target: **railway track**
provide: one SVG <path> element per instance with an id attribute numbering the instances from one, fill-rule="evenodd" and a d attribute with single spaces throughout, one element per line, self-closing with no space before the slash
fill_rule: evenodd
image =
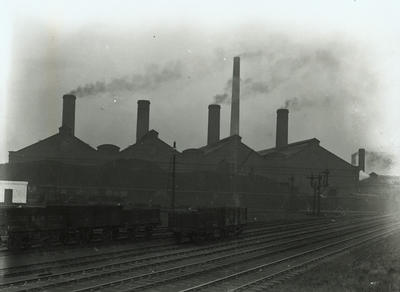
<path id="1" fill-rule="evenodd" d="M 359 246 L 378 240 L 395 233 L 399 231 L 399 225 L 393 228 L 389 228 L 383 231 L 379 231 L 367 232 L 360 236 L 355 236 L 352 238 L 339 241 L 316 248 L 311 249 L 265 264 L 260 265 L 240 272 L 234 273 L 228 276 L 220 278 L 192 287 L 181 290 L 178 292 L 201 291 L 229 291 L 233 292 L 244 291 L 266 291 L 267 289 L 279 284 L 330 258 L 341 254 Z"/>
<path id="2" fill-rule="evenodd" d="M 150 245 L 142 243 L 138 246 L 137 242 L 134 247 L 122 248 L 115 250 L 104 252 L 108 248 L 104 246 L 102 250 L 94 252 L 90 249 L 86 249 L 82 250 L 90 255 L 75 255 L 68 257 L 64 257 L 48 261 L 35 262 L 35 263 L 19 265 L 15 267 L 11 267 L 0 269 L 0 275 L 4 278 L 8 278 L 26 275 L 35 275 L 53 274 L 55 271 L 65 269 L 92 264 L 101 263 L 105 264 L 112 261 L 124 259 L 128 257 L 138 256 L 154 250 L 161 252 L 176 249 L 176 246 L 170 241 L 162 241 Z M 264 234 L 268 234 L 269 237 L 276 236 L 275 233 L 279 232 L 280 237 L 284 238 L 286 234 L 293 235 L 292 229 L 297 229 L 302 228 L 298 233 L 305 232 L 323 224 L 325 228 L 333 225 L 334 223 L 324 220 L 315 220 L 315 222 L 305 222 L 293 224 L 261 227 L 245 231 L 242 237 L 252 236 L 250 240 L 266 239 Z M 259 238 L 254 236 L 260 235 Z M 226 245 L 232 244 L 228 242 Z M 368 217 L 366 220 L 370 220 Z"/>
<path id="3" fill-rule="evenodd" d="M 81 255 L 74 253 L 68 257 L 63 256 L 59 258 L 57 252 L 60 250 L 46 251 L 46 257 L 55 257 L 55 259 L 27 264 L 26 263 L 17 265 L 14 267 L 0 268 L 0 277 L 4 278 L 32 274 L 42 274 L 52 272 L 53 267 L 54 268 L 60 269 L 104 261 L 112 259 L 124 258 L 126 256 L 131 256 L 140 253 L 144 253 L 153 249 L 157 249 L 159 251 L 164 251 L 176 246 L 170 241 L 165 240 L 158 242 L 154 239 L 148 247 L 148 241 L 144 242 L 134 242 L 134 246 L 128 243 L 115 246 L 100 245 L 98 249 L 95 245 L 94 248 L 95 252 L 94 253 L 92 247 L 88 246 L 82 249 L 80 253 L 87 253 L 90 255 Z M 258 234 L 263 234 L 267 232 L 285 232 L 285 230 L 289 230 L 306 226 L 309 227 L 316 226 L 329 221 L 325 219 L 318 219 L 311 222 L 299 222 L 291 224 L 284 224 L 273 226 L 270 223 L 263 227 L 260 226 L 244 231 L 242 236 L 254 236 Z M 24 261 L 28 261 L 28 258 L 24 256 Z M 67 250 L 61 250 L 64 255 Z M 32 252 L 34 257 L 37 251 Z M 70 254 L 70 250 L 68 249 L 68 254 Z M 16 263 L 16 259 L 12 260 Z"/>
<path id="4" fill-rule="evenodd" d="M 317 245 L 321 242 L 345 236 L 379 227 L 389 219 L 385 218 L 375 219 L 354 220 L 351 226 L 346 222 L 326 224 L 304 226 L 301 229 L 298 225 L 292 226 L 294 230 L 281 231 L 273 234 L 267 226 L 264 234 L 260 233 L 242 238 L 234 241 L 220 242 L 210 245 L 175 248 L 171 251 L 158 252 L 140 256 L 134 256 L 130 259 L 126 256 L 126 260 L 114 259 L 109 263 L 104 263 L 88 267 L 69 270 L 53 274 L 21 279 L 11 279 L 2 283 L 0 288 L 6 291 L 37 291 L 41 290 L 62 291 L 85 291 L 115 289 L 140 290 L 151 289 L 153 286 L 182 280 L 184 274 L 191 277 L 204 274 L 208 271 L 214 271 L 236 266 L 238 261 L 243 263 L 254 261 L 262 257 L 281 256 L 282 252 L 306 246 Z M 200 271 L 195 267 L 200 266 Z"/>
<path id="5" fill-rule="evenodd" d="M 96 285 L 82 289 L 76 289 L 75 292 L 92 291 L 100 290 L 103 291 L 112 291 L 116 289 L 119 291 L 170 291 L 203 290 L 202 283 L 207 283 L 206 287 L 208 291 L 230 291 L 227 288 L 233 278 L 228 278 L 228 283 L 224 283 L 222 286 L 210 285 L 210 278 L 219 277 L 225 278 L 225 274 L 234 274 L 242 270 L 249 270 L 249 266 L 256 266 L 251 272 L 262 270 L 265 264 L 266 258 L 274 264 L 280 263 L 287 268 L 286 264 L 282 257 L 286 259 L 285 252 L 293 252 L 300 248 L 308 247 L 310 252 L 333 246 L 345 242 L 351 242 L 362 236 L 370 235 L 371 231 L 368 231 L 356 236 L 347 235 L 345 239 L 337 240 L 337 234 L 318 240 L 303 243 L 284 246 L 280 249 L 262 253 L 257 252 L 253 254 L 248 254 L 245 256 L 236 253 L 234 258 L 226 258 L 225 261 L 211 262 L 206 263 L 198 262 L 191 265 L 191 269 L 183 266 L 157 272 L 152 274 L 142 275 L 138 277 L 131 277 L 121 280 Z M 320 245 L 328 240 L 334 242 L 321 247 Z M 377 227 L 373 232 L 380 232 L 381 227 Z M 243 283 L 241 278 L 238 283 Z M 195 284 L 195 288 L 191 287 Z"/>

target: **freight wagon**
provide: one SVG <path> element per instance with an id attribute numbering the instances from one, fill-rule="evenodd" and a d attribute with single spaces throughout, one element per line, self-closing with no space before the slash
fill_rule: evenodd
<path id="1" fill-rule="evenodd" d="M 7 245 L 8 249 L 17 249 L 26 248 L 38 244 L 45 245 L 57 243 L 66 244 L 74 242 L 85 243 L 92 241 L 109 241 L 124 237 L 134 238 L 136 233 L 140 230 L 146 232 L 146 237 L 150 237 L 153 228 L 161 224 L 160 213 L 160 209 L 144 208 L 137 208 L 125 209 L 121 206 L 87 206 L 4 206 L 0 208 L 0 234 L 2 239 Z"/>
<path id="2" fill-rule="evenodd" d="M 169 229 L 174 235 L 177 242 L 181 242 L 185 237 L 192 241 L 197 242 L 219 238 L 223 238 L 240 234 L 247 222 L 247 209 L 239 207 L 221 207 L 219 208 L 205 208 L 181 210 L 176 210 L 168 214 L 168 223 Z"/>

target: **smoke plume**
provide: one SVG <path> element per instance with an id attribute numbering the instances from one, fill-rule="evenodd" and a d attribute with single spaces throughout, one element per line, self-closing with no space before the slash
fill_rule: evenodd
<path id="1" fill-rule="evenodd" d="M 163 84 L 181 78 L 182 74 L 182 67 L 180 62 L 174 62 L 172 63 L 168 63 L 163 67 L 153 64 L 148 67 L 145 73 L 141 74 L 133 74 L 129 77 L 125 77 L 115 78 L 108 82 L 97 81 L 95 82 L 79 86 L 70 92 L 78 97 L 82 97 L 111 92 L 110 93 L 125 91 L 144 91 L 157 88 Z"/>
<path id="2" fill-rule="evenodd" d="M 245 80 L 241 79 L 241 98 L 245 100 L 247 96 L 251 96 L 252 94 L 267 93 L 269 92 L 269 88 L 267 84 L 263 82 L 259 81 L 256 81 L 251 78 L 246 78 Z M 230 103 L 230 99 L 228 97 L 230 96 L 232 85 L 232 78 L 227 81 L 224 89 L 224 93 L 214 95 L 214 103 L 220 104 L 225 103 Z"/>
<path id="3" fill-rule="evenodd" d="M 390 171 L 390 170 L 394 165 L 394 155 L 383 152 L 366 151 L 366 166 L 369 171 L 380 172 L 378 173 L 386 172 Z"/>
<path id="4" fill-rule="evenodd" d="M 218 94 L 214 96 L 214 103 L 219 104 L 223 103 L 227 100 L 228 96 L 228 94 L 226 93 L 222 93 L 224 94 Z"/>
<path id="5" fill-rule="evenodd" d="M 289 109 L 292 111 L 300 111 L 302 108 L 307 107 L 307 108 L 320 106 L 322 107 L 329 106 L 332 98 L 328 96 L 323 96 L 319 99 L 313 100 L 309 98 L 303 97 L 304 98 L 295 97 L 287 99 L 284 101 L 284 105 L 280 108 Z"/>

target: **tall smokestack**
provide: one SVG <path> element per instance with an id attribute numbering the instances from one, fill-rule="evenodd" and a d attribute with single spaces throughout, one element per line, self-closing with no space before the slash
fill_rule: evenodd
<path id="1" fill-rule="evenodd" d="M 220 138 L 220 105 L 216 104 L 212 104 L 208 106 L 209 111 L 208 112 L 208 128 L 207 145 L 209 145 L 218 142 Z"/>
<path id="2" fill-rule="evenodd" d="M 358 151 L 358 162 L 359 170 L 361 170 L 365 172 L 365 149 L 361 148 Z"/>
<path id="3" fill-rule="evenodd" d="M 137 117 L 136 141 L 136 142 L 140 140 L 149 130 L 149 119 L 150 101 L 148 100 L 138 100 Z"/>
<path id="4" fill-rule="evenodd" d="M 71 94 L 67 94 L 63 96 L 63 102 L 62 121 L 62 125 L 61 129 L 65 132 L 68 132 L 74 135 L 75 125 L 75 104 L 76 96 Z"/>
<path id="5" fill-rule="evenodd" d="M 287 109 L 278 109 L 277 112 L 277 117 L 276 138 L 276 148 L 284 147 L 284 146 L 288 145 L 288 118 L 289 110 Z"/>
<path id="6" fill-rule="evenodd" d="M 232 92 L 231 113 L 230 136 L 237 135 L 239 135 L 239 119 L 240 97 L 240 57 L 234 57 L 233 71 L 232 88 Z"/>

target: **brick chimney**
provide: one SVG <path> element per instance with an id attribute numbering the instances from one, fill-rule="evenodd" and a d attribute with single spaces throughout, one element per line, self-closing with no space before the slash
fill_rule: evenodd
<path id="1" fill-rule="evenodd" d="M 136 138 L 136 142 L 138 142 L 149 130 L 149 121 L 150 101 L 148 100 L 138 100 L 137 115 L 137 121 Z"/>
<path id="2" fill-rule="evenodd" d="M 60 129 L 61 134 L 62 133 L 67 133 L 73 135 L 74 135 L 75 125 L 75 104 L 76 96 L 71 94 L 67 94 L 63 96 L 63 100 L 62 121 L 62 125 Z"/>
<path id="3" fill-rule="evenodd" d="M 212 104 L 208 106 L 208 128 L 207 145 L 213 144 L 219 141 L 220 139 L 220 105 L 216 104 Z"/>
<path id="4" fill-rule="evenodd" d="M 288 145 L 288 118 L 289 110 L 287 109 L 278 109 L 277 111 L 277 115 L 276 136 L 276 148 L 280 148 Z"/>

